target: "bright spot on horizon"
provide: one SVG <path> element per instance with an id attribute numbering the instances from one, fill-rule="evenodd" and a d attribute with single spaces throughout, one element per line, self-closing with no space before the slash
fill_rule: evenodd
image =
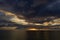
<path id="1" fill-rule="evenodd" d="M 35 28 L 34 28 L 30 28 L 27 30 L 35 31 L 36 30 L 40 30 Z"/>

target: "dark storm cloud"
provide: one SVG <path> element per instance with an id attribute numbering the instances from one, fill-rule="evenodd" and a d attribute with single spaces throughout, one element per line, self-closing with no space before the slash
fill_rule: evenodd
<path id="1" fill-rule="evenodd" d="M 51 1 L 49 0 L 47 4 L 42 4 L 41 6 L 41 4 L 33 8 L 35 9 L 35 13 L 32 15 L 36 16 L 59 16 L 60 14 L 60 0 L 53 0 Z M 34 15 L 34 14 L 35 14 L 36 15 Z"/>
<path id="2" fill-rule="evenodd" d="M 0 0 L 0 9 L 7 10 L 8 11 L 12 11 L 13 10 L 15 5 L 16 5 L 16 1 L 14 0 Z"/>
<path id="3" fill-rule="evenodd" d="M 58 1 L 55 1 L 51 3 L 46 6 L 44 12 L 49 14 L 48 15 L 50 14 L 51 15 L 58 15 L 56 16 L 60 15 L 60 0 L 56 0 Z"/>
<path id="4" fill-rule="evenodd" d="M 60 6 L 59 3 L 60 5 L 60 0 L 0 0 L 0 9 L 2 9 L 10 11 L 18 12 L 23 15 L 28 17 L 39 16 L 43 16 L 46 15 L 44 16 L 49 15 L 56 15 L 57 12 L 59 15 L 60 10 Z M 32 10 L 32 11 L 31 12 L 31 10 Z"/>

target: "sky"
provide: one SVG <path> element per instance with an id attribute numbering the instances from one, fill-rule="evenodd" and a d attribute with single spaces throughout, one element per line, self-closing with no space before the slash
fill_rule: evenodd
<path id="1" fill-rule="evenodd" d="M 29 17 L 42 16 L 56 16 L 54 15 L 59 16 L 60 14 L 60 0 L 0 0 L 0 9 L 7 10 L 7 11 L 16 12 L 16 14 L 22 14 L 24 16 L 29 18 Z"/>

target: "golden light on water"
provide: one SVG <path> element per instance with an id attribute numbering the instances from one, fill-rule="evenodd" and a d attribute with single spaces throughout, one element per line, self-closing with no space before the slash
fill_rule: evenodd
<path id="1" fill-rule="evenodd" d="M 42 30 L 43 31 L 50 30 L 52 29 L 44 28 L 42 29 L 38 28 L 40 29 L 36 28 L 29 28 L 26 30 L 35 31 Z"/>

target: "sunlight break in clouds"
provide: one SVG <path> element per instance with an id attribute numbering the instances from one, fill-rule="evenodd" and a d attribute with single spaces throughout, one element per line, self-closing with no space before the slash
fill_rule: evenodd
<path id="1" fill-rule="evenodd" d="M 13 22 L 18 24 L 25 25 L 41 25 L 43 24 L 31 23 L 27 22 L 25 19 L 21 19 L 16 16 L 18 15 L 16 15 L 11 12 L 6 11 L 2 10 L 0 10 L 0 13 L 1 11 L 4 15 L 5 13 L 5 16 L 2 16 L 2 19 Z M 1 17 L 1 16 L 0 15 L 0 17 Z"/>

